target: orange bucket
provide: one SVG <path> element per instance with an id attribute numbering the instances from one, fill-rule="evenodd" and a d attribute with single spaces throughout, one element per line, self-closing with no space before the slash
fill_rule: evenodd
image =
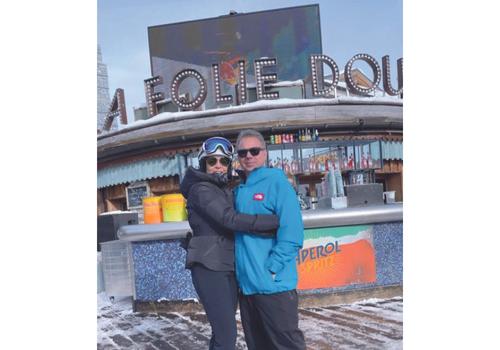
<path id="1" fill-rule="evenodd" d="M 143 198 L 144 220 L 144 224 L 154 224 L 162 222 L 162 218 L 161 197 L 147 197 Z"/>
<path id="2" fill-rule="evenodd" d="M 163 222 L 176 221 L 183 221 L 187 220 L 186 202 L 182 194 L 176 194 L 169 194 L 161 196 L 161 203 L 163 214 Z"/>

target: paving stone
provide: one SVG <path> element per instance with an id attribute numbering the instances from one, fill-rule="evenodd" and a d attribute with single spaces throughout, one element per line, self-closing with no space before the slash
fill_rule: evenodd
<path id="1" fill-rule="evenodd" d="M 158 350 L 160 349 L 156 347 L 151 344 L 148 343 L 143 345 L 144 347 L 142 348 L 141 346 L 141 350 Z"/>
<path id="2" fill-rule="evenodd" d="M 372 300 L 366 302 L 318 307 L 300 307 L 299 312 L 299 325 L 304 334 L 307 350 L 350 350 L 354 349 L 397 350 L 402 349 L 403 339 L 403 299 L 388 299 Z M 145 350 L 171 350 L 175 349 L 188 350 L 207 349 L 211 333 L 211 329 L 205 314 L 201 312 L 172 312 L 160 315 L 137 313 L 132 313 L 129 304 L 122 304 L 121 308 L 109 309 L 104 313 L 100 312 L 98 320 L 99 339 L 98 350 L 122 349 Z M 238 334 L 236 346 L 236 350 L 247 350 L 241 323 L 241 318 L 238 312 L 237 317 Z"/>
<path id="3" fill-rule="evenodd" d="M 103 344 L 99 344 L 98 342 L 97 346 L 97 350 L 104 350 L 119 349 L 119 348 L 113 345 L 108 343 Z"/>
<path id="4" fill-rule="evenodd" d="M 163 340 L 158 339 L 153 341 L 152 342 L 152 343 L 157 349 L 162 350 L 177 350 L 177 347 L 174 347 L 165 341 Z"/>
<path id="5" fill-rule="evenodd" d="M 111 338 L 120 348 L 125 347 L 130 347 L 133 345 L 134 345 L 132 341 L 119 334 L 111 336 Z"/>
<path id="6" fill-rule="evenodd" d="M 129 323 L 118 323 L 117 326 L 119 329 L 127 331 L 126 330 L 133 328 L 133 325 Z"/>
<path id="7" fill-rule="evenodd" d="M 153 340 L 154 340 L 154 338 L 143 333 L 135 333 L 137 334 L 133 334 L 129 335 L 130 339 L 131 339 L 136 343 L 147 343 Z"/>

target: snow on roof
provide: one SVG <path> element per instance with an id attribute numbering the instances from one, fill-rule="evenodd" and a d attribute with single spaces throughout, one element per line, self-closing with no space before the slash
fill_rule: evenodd
<path id="1" fill-rule="evenodd" d="M 342 81 L 338 81 L 337 86 L 338 87 L 346 88 L 346 83 Z M 324 82 L 330 84 L 330 85 L 333 84 L 333 80 L 331 79 L 324 79 Z"/>
<path id="2" fill-rule="evenodd" d="M 300 79 L 299 80 L 291 81 L 281 81 L 274 83 L 267 83 L 266 82 L 265 87 L 283 87 L 298 86 L 302 86 L 304 85 L 304 81 Z M 247 88 L 254 88 L 256 87 L 256 83 L 247 83 Z"/>
<path id="3" fill-rule="evenodd" d="M 241 105 L 230 106 L 201 111 L 164 112 L 146 120 L 139 120 L 122 127 L 121 131 L 129 129 L 133 129 L 147 126 L 163 122 L 175 121 L 186 118 L 199 116 L 202 117 L 219 112 L 226 114 L 271 108 L 283 108 L 292 107 L 313 106 L 319 104 L 337 104 L 359 102 L 363 104 L 379 103 L 402 104 L 402 99 L 386 96 L 367 97 L 361 96 L 340 96 L 336 98 L 291 99 L 284 98 L 273 100 L 261 100 Z M 106 135 L 113 134 L 111 132 Z"/>

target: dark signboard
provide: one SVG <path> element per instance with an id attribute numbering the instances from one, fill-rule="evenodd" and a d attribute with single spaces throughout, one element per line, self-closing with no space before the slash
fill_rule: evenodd
<path id="1" fill-rule="evenodd" d="M 254 61 L 267 57 L 277 59 L 276 65 L 272 68 L 279 81 L 294 81 L 300 79 L 310 79 L 310 69 L 309 64 L 310 54 L 322 54 L 319 7 L 317 4 L 266 11 L 228 15 L 207 19 L 148 27 L 148 34 L 152 77 L 159 76 L 163 79 L 155 88 L 155 92 L 163 93 L 165 98 L 171 98 L 171 88 L 172 81 L 178 72 L 187 68 L 195 70 L 205 77 L 210 77 L 212 73 L 212 64 L 219 63 L 219 70 L 221 94 L 234 94 L 240 73 L 238 63 L 243 60 L 247 63 L 245 68 L 246 78 L 249 85 L 255 84 Z M 195 79 L 187 79 L 182 84 L 181 93 L 196 96 L 201 88 Z M 204 109 L 216 108 L 214 85 L 208 83 Z"/>
<path id="2" fill-rule="evenodd" d="M 126 194 L 127 201 L 127 205 L 128 209 L 138 208 L 142 207 L 143 203 L 142 204 L 142 199 L 149 196 L 149 187 L 147 183 L 143 184 L 140 184 L 127 187 Z"/>

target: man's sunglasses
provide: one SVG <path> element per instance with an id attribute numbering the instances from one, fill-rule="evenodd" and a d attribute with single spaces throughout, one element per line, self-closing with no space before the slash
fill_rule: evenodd
<path id="1" fill-rule="evenodd" d="M 252 156 L 256 156 L 259 155 L 260 151 L 265 150 L 264 148 L 252 147 L 254 148 L 246 149 L 241 149 L 237 151 L 238 156 L 241 158 L 247 157 L 246 156 L 249 151 Z"/>
<path id="2" fill-rule="evenodd" d="M 209 157 L 206 159 L 206 163 L 211 166 L 215 166 L 218 160 L 219 162 L 222 166 L 228 167 L 227 166 L 229 165 L 230 161 L 229 159 L 224 157 L 219 159 L 220 158 L 213 157 Z"/>

